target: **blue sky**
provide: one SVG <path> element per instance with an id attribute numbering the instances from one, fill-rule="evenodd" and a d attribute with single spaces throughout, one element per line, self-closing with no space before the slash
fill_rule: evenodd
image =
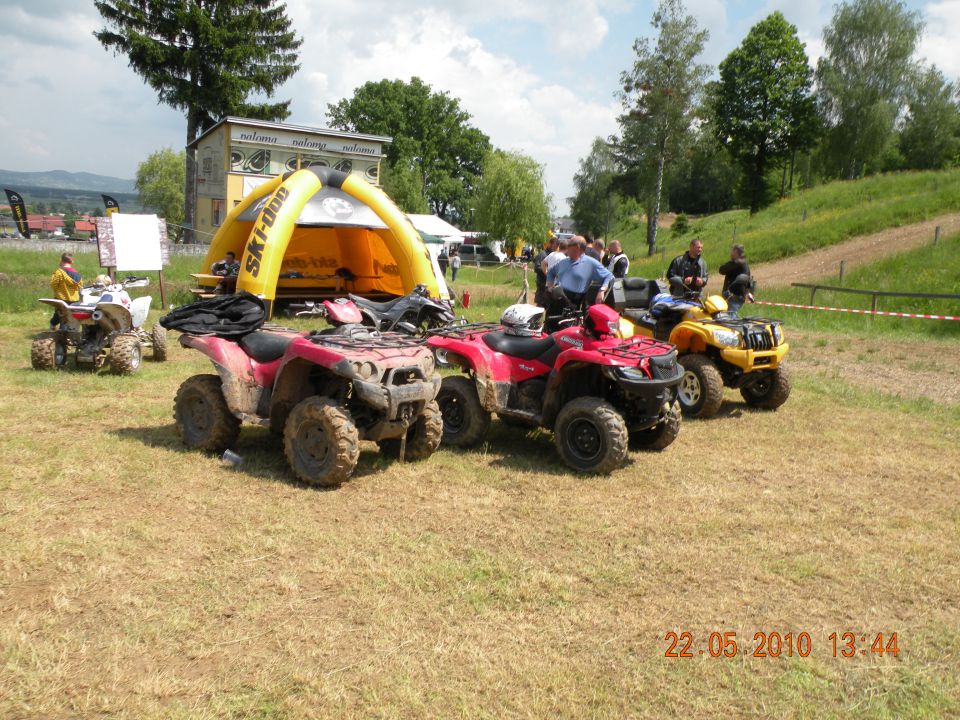
<path id="1" fill-rule="evenodd" d="M 293 98 L 291 122 L 324 127 L 327 104 L 347 96 L 364 81 L 419 76 L 435 88 L 456 95 L 496 146 L 528 153 L 544 165 L 546 182 L 558 212 L 564 212 L 579 158 L 587 153 L 593 138 L 616 132 L 618 73 L 630 65 L 634 38 L 648 34 L 655 3 L 645 0 L 386 0 L 287 0 L 288 11 L 305 42 L 301 52 L 302 69 L 276 94 Z M 5 52 L 0 57 L 8 101 L 0 105 L 0 168 L 30 171 L 60 169 L 133 177 L 138 163 L 158 148 L 184 146 L 185 122 L 180 113 L 157 103 L 155 94 L 127 67 L 125 59 L 105 52 L 91 35 L 101 24 L 92 3 L 85 0 L 0 0 L 0 34 Z M 832 15 L 832 3 L 821 0 L 687 0 L 686 7 L 712 35 L 701 60 L 714 66 L 738 44 L 752 24 L 778 9 L 796 26 L 813 62 L 821 54 L 821 31 Z M 907 6 L 924 14 L 928 27 L 917 54 L 934 62 L 952 78 L 960 78 L 960 55 L 955 46 L 960 33 L 960 0 L 908 1 Z"/>

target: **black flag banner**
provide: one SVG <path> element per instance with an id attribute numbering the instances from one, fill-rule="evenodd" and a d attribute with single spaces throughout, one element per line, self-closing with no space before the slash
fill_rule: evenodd
<path id="1" fill-rule="evenodd" d="M 106 209 L 106 213 L 108 217 L 114 213 L 116 213 L 120 210 L 118 202 L 112 197 L 104 194 L 102 194 L 102 198 Z"/>
<path id="2" fill-rule="evenodd" d="M 20 193 L 9 189 L 4 189 L 15 221 L 19 232 L 24 237 L 29 238 L 30 234 L 25 204 Z"/>

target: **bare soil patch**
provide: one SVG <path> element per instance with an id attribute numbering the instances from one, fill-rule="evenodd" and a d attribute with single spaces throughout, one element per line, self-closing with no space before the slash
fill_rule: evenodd
<path id="1" fill-rule="evenodd" d="M 840 380 L 863 391 L 877 392 L 908 400 L 922 399 L 939 404 L 952 407 L 960 406 L 960 344 L 953 342 L 917 342 L 886 337 L 876 337 L 820 333 L 791 330 L 788 338 L 791 344 L 789 363 L 791 367 L 803 373 Z"/>
<path id="2" fill-rule="evenodd" d="M 900 227 L 892 228 L 868 235 L 860 236 L 838 244 L 774 262 L 759 264 L 751 268 L 753 275 L 762 286 L 768 287 L 788 285 L 792 283 L 813 280 L 839 274 L 840 261 L 844 261 L 846 270 L 870 263 L 884 257 L 913 249 L 932 242 L 935 229 L 939 225 L 944 236 L 960 231 L 960 213 L 952 213 L 926 221 Z"/>

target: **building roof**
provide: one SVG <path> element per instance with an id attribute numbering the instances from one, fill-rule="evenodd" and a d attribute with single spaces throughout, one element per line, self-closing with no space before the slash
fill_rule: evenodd
<path id="1" fill-rule="evenodd" d="M 50 230 L 64 227 L 64 220 L 62 216 L 56 215 L 44 215 L 28 214 L 27 218 L 29 230 Z"/>
<path id="2" fill-rule="evenodd" d="M 76 220 L 74 226 L 76 231 L 83 232 L 94 232 L 96 229 L 95 224 L 89 221 L 83 220 Z"/>
<path id="3" fill-rule="evenodd" d="M 281 123 L 231 116 L 227 116 L 219 121 L 193 141 L 186 147 L 194 147 L 204 138 L 218 129 L 226 123 L 248 127 L 264 129 L 294 131 L 315 134 L 321 134 L 330 136 L 384 143 L 392 143 L 392 137 L 371 135 L 341 131 L 327 128 Z"/>

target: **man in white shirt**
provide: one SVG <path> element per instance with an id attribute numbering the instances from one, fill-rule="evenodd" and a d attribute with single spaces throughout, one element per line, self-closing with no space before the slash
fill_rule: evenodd
<path id="1" fill-rule="evenodd" d="M 558 249 L 555 251 L 550 253 L 542 262 L 542 268 L 545 276 L 554 265 L 567 257 L 567 251 L 568 240 L 564 238 L 559 240 Z"/>

